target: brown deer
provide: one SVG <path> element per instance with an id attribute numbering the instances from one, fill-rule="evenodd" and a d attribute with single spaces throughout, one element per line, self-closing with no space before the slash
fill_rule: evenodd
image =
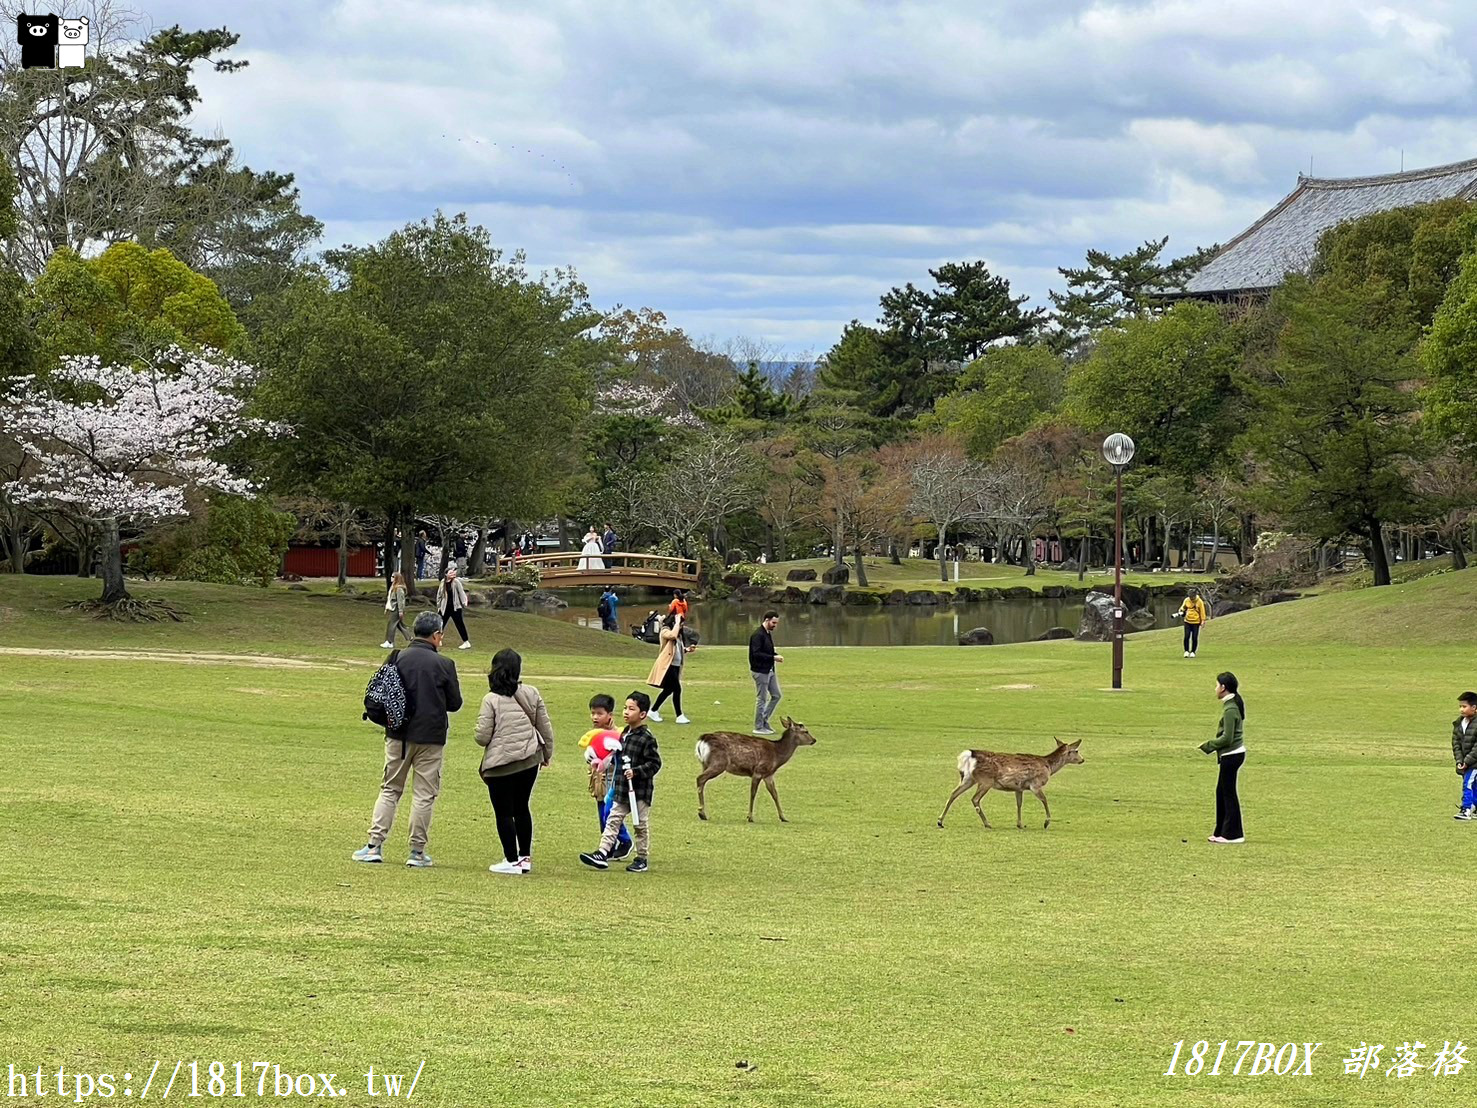
<path id="1" fill-rule="evenodd" d="M 964 750 L 959 756 L 957 765 L 962 782 L 949 798 L 937 825 L 942 829 L 949 806 L 973 785 L 977 790 L 971 801 L 986 828 L 992 828 L 981 806 L 984 795 L 993 788 L 1015 791 L 1017 801 L 1017 827 L 1023 829 L 1021 810 L 1024 791 L 1031 790 L 1042 803 L 1046 816 L 1044 827 L 1050 828 L 1050 812 L 1044 793 L 1044 787 L 1053 775 L 1069 764 L 1082 764 L 1086 761 L 1079 752 L 1080 740 L 1066 745 L 1057 740 L 1056 748 L 1047 756 L 1024 754 L 1003 754 L 980 750 Z"/>
<path id="2" fill-rule="evenodd" d="M 716 732 L 702 735 L 696 745 L 696 755 L 703 768 L 696 780 L 699 800 L 699 819 L 706 820 L 704 786 L 708 781 L 725 773 L 751 777 L 751 792 L 748 821 L 754 822 L 754 804 L 760 782 L 764 783 L 773 799 L 781 822 L 788 822 L 781 808 L 774 781 L 774 773 L 788 762 L 798 747 L 815 744 L 816 740 L 804 725 L 785 717 L 781 737 L 775 741 L 736 732 Z"/>

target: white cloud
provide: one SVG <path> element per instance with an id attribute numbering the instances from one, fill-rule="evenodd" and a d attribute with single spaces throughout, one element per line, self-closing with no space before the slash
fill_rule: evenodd
<path id="1" fill-rule="evenodd" d="M 1317 175 L 1360 175 L 1422 165 L 1476 156 L 1469 49 L 1477 16 L 1441 0 L 1363 6 L 1341 0 L 1075 1 L 1025 7 L 1005 0 L 868 4 L 853 0 L 765 0 L 719 5 L 623 0 L 523 5 L 345 0 L 310 6 L 267 0 L 231 17 L 250 67 L 236 74 L 201 73 L 200 125 L 231 137 L 248 164 L 297 174 L 306 208 L 329 224 L 325 242 L 370 241 L 439 207 L 483 221 L 501 246 L 526 249 L 534 267 L 575 264 L 599 304 L 653 305 L 695 334 L 739 332 L 805 349 L 826 347 L 849 318 L 874 319 L 878 295 L 944 261 L 980 257 L 1042 303 L 1059 266 L 1080 264 L 1087 247 L 1123 249 L 1168 233 L 1174 253 L 1231 237 L 1289 191 L 1312 155 Z M 157 25 L 214 26 L 219 13 L 197 0 L 159 0 L 150 11 Z"/>

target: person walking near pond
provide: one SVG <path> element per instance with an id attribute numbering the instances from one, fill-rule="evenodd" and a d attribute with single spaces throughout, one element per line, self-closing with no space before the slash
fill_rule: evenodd
<path id="1" fill-rule="evenodd" d="M 479 771 L 488 789 L 504 859 L 488 867 L 491 873 L 506 875 L 530 874 L 533 825 L 529 801 L 540 769 L 550 765 L 554 752 L 555 736 L 545 702 L 536 687 L 521 684 L 521 655 L 508 647 L 494 656 L 488 678 L 490 692 L 483 698 L 475 730 L 475 742 L 485 749 Z"/>
<path id="2" fill-rule="evenodd" d="M 675 723 L 684 725 L 692 722 L 683 714 L 681 680 L 686 656 L 696 649 L 685 644 L 681 633 L 683 623 L 682 616 L 670 612 L 663 620 L 659 638 L 661 649 L 648 677 L 648 684 L 662 690 L 648 717 L 654 722 L 663 722 L 658 709 L 670 697 L 677 713 Z"/>
<path id="3" fill-rule="evenodd" d="M 403 634 L 407 640 L 411 640 L 412 636 L 404 621 L 407 590 L 402 572 L 394 572 L 389 586 L 385 610 L 389 613 L 385 640 L 380 647 L 384 649 L 392 649 L 396 644 L 398 635 Z"/>
<path id="4" fill-rule="evenodd" d="M 774 735 L 774 731 L 770 726 L 771 715 L 783 695 L 777 678 L 776 663 L 783 661 L 783 656 L 776 652 L 772 636 L 779 622 L 779 614 L 772 609 L 765 612 L 760 625 L 749 640 L 749 667 L 756 689 L 755 735 Z"/>
<path id="5" fill-rule="evenodd" d="M 429 548 L 427 532 L 421 529 L 416 536 L 415 548 L 416 580 L 425 580 L 425 566 Z"/>
<path id="6" fill-rule="evenodd" d="M 437 596 L 437 607 L 444 625 L 453 621 L 463 639 L 458 649 L 470 649 L 471 645 L 464 621 L 463 611 L 467 607 L 468 599 L 464 584 L 460 579 L 455 566 L 448 566 L 445 577 L 438 587 Z"/>
<path id="7" fill-rule="evenodd" d="M 403 687 L 408 714 L 397 730 L 386 729 L 385 762 L 380 796 L 373 811 L 367 844 L 351 855 L 356 862 L 383 863 L 382 846 L 392 830 L 397 808 L 408 780 L 413 776 L 409 866 L 422 869 L 434 865 L 426 850 L 434 804 L 439 792 L 445 745 L 449 728 L 449 714 L 461 709 L 462 697 L 454 662 L 438 653 L 443 637 L 442 621 L 434 612 L 421 612 L 414 622 L 415 639 L 395 656 L 393 663 Z"/>
<path id="8" fill-rule="evenodd" d="M 1196 588 L 1192 587 L 1182 605 L 1172 618 L 1184 618 L 1184 658 L 1194 658 L 1196 654 L 1200 629 L 1210 617 L 1209 609 Z"/>
<path id="9" fill-rule="evenodd" d="M 1217 676 L 1216 695 L 1223 707 L 1215 738 L 1202 743 L 1199 748 L 1203 753 L 1216 753 L 1219 769 L 1216 797 L 1216 828 L 1207 841 L 1216 844 L 1239 844 L 1245 841 L 1237 783 L 1238 773 L 1246 758 L 1244 735 L 1245 704 L 1239 693 L 1239 682 L 1233 673 L 1223 672 Z"/>
<path id="10" fill-rule="evenodd" d="M 607 585 L 597 605 L 597 613 L 601 620 L 602 630 L 609 632 L 619 632 L 618 615 L 618 609 L 619 601 L 613 586 Z"/>

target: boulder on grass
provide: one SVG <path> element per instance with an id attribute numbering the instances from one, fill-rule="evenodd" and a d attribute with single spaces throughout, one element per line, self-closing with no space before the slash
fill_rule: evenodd
<path id="1" fill-rule="evenodd" d="M 806 602 L 806 595 L 805 591 L 792 585 L 786 587 L 783 591 L 783 602 L 787 604 L 801 604 Z"/>
<path id="2" fill-rule="evenodd" d="M 1072 639 L 1074 636 L 1071 630 L 1067 628 L 1058 626 L 1049 629 L 1041 635 L 1036 637 L 1035 641 L 1046 641 L 1066 639 Z"/>
<path id="3" fill-rule="evenodd" d="M 750 575 L 741 573 L 729 573 L 722 576 L 722 580 L 725 585 L 731 588 L 738 588 L 749 585 L 750 581 Z"/>
<path id="4" fill-rule="evenodd" d="M 906 591 L 901 589 L 894 589 L 887 594 L 883 601 L 884 604 L 889 606 L 906 604 L 908 595 Z"/>
<path id="5" fill-rule="evenodd" d="M 916 606 L 937 605 L 941 602 L 939 594 L 930 590 L 912 590 L 907 593 L 907 604 Z"/>
<path id="6" fill-rule="evenodd" d="M 1146 608 L 1140 608 L 1127 613 L 1125 620 L 1126 625 L 1131 629 L 1137 631 L 1143 631 L 1153 628 L 1156 622 L 1153 612 Z"/>
<path id="7" fill-rule="evenodd" d="M 850 569 L 843 565 L 832 565 L 825 570 L 820 578 L 825 585 L 845 585 L 849 583 Z"/>
<path id="8" fill-rule="evenodd" d="M 1064 599 L 1066 595 L 1065 586 L 1055 585 L 1042 586 L 1041 592 L 1041 596 L 1046 599 Z"/>
<path id="9" fill-rule="evenodd" d="M 519 589 L 506 588 L 493 595 L 491 604 L 494 608 L 506 610 L 522 610 L 524 606 L 524 595 Z"/>
<path id="10" fill-rule="evenodd" d="M 1037 595 L 1034 590 L 1026 586 L 1012 586 L 1002 590 L 1003 596 L 1009 599 L 1034 599 Z"/>
<path id="11" fill-rule="evenodd" d="M 817 572 L 812 568 L 796 568 L 791 570 L 787 573 L 786 580 L 793 582 L 812 582 L 817 580 Z"/>
<path id="12" fill-rule="evenodd" d="M 1081 641 L 1112 642 L 1114 599 L 1112 595 L 1094 590 L 1086 596 L 1080 625 L 1076 638 Z"/>
<path id="13" fill-rule="evenodd" d="M 992 632 L 988 628 L 976 627 L 960 635 L 958 641 L 960 646 L 993 645 L 994 640 Z"/>
<path id="14" fill-rule="evenodd" d="M 1227 615 L 1250 610 L 1250 605 L 1242 602 L 1225 600 L 1216 602 L 1212 610 L 1212 615 L 1217 618 Z"/>
<path id="15" fill-rule="evenodd" d="M 880 606 L 882 602 L 882 596 L 876 592 L 864 591 L 843 591 L 841 602 L 847 606 Z"/>
<path id="16" fill-rule="evenodd" d="M 954 601 L 957 603 L 969 603 L 978 602 L 981 598 L 978 590 L 965 586 L 957 586 L 954 591 Z"/>

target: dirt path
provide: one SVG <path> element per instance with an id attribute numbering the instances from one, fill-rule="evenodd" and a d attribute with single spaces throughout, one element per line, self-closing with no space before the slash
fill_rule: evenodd
<path id="1" fill-rule="evenodd" d="M 99 651 L 68 649 L 22 648 L 0 647 L 0 655 L 13 655 L 52 658 L 72 658 L 80 660 L 108 660 L 166 662 L 189 665 L 229 665 L 256 668 L 322 669 L 342 669 L 338 664 L 268 656 L 209 653 L 147 651 Z"/>

